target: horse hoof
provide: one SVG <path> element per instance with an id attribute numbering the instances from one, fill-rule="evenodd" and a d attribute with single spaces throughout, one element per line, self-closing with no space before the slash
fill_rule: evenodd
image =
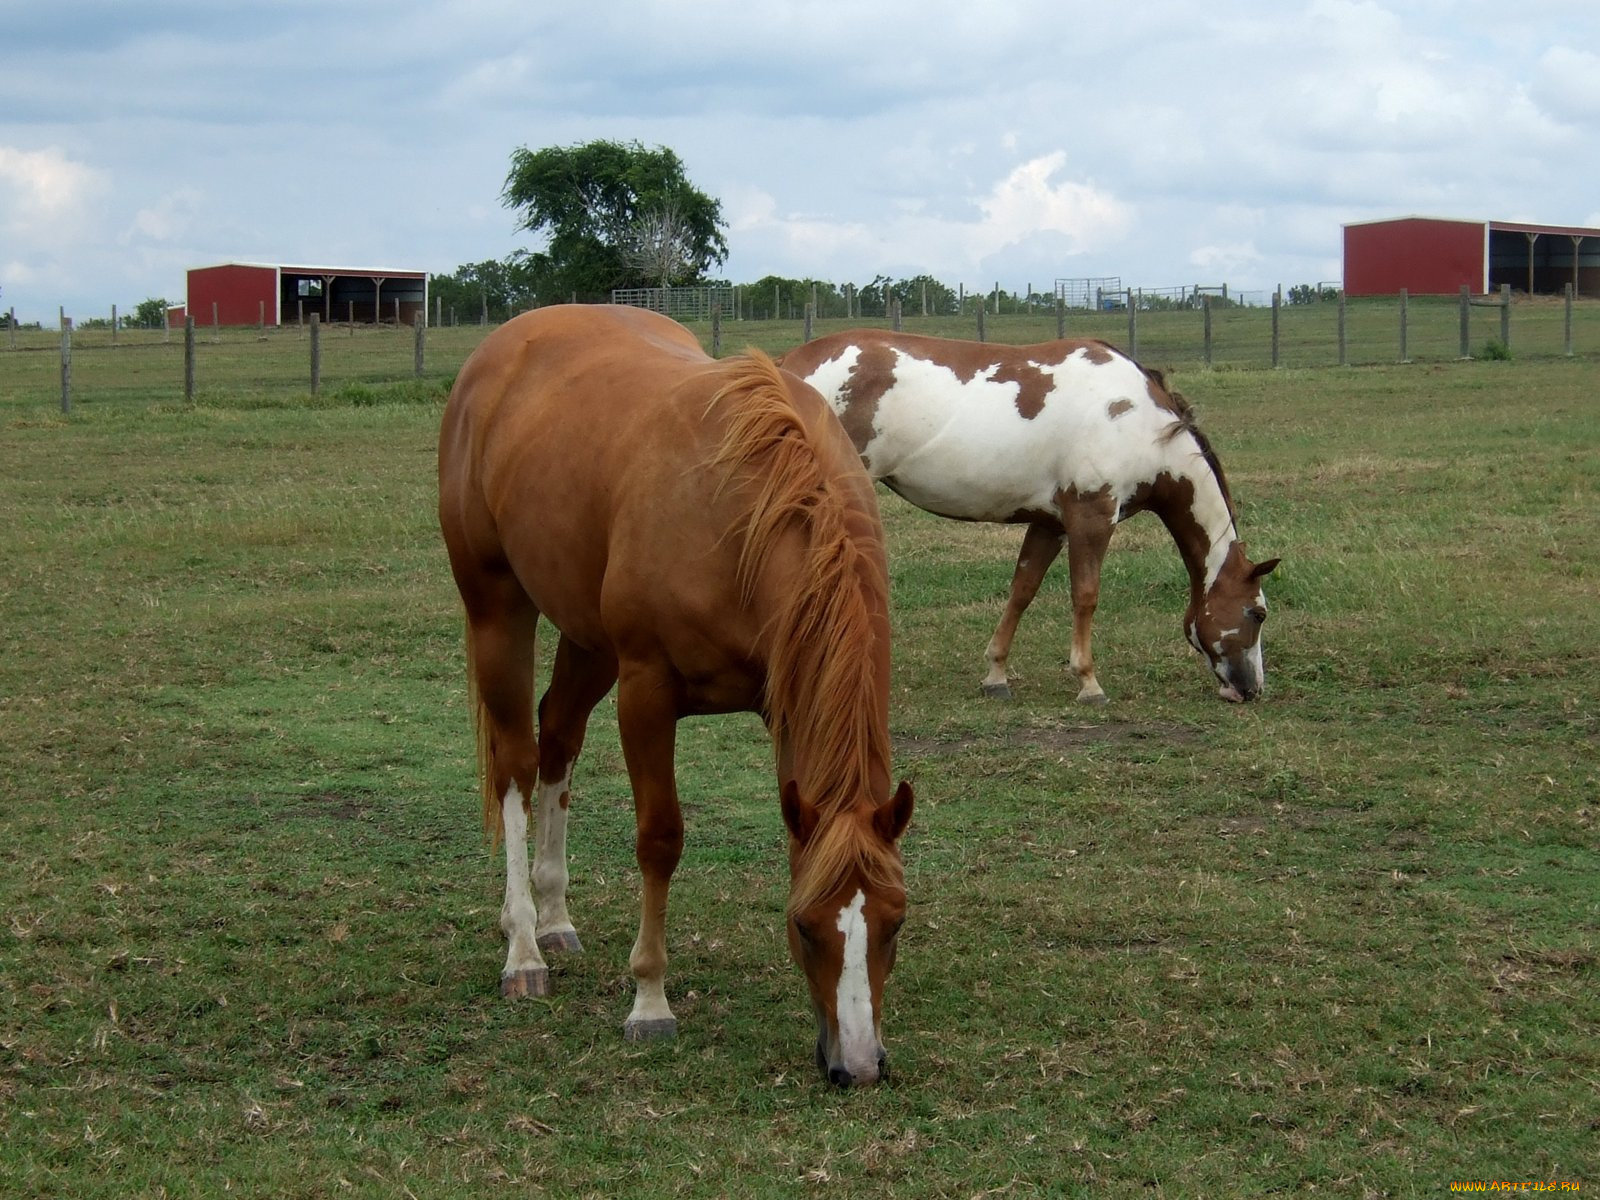
<path id="1" fill-rule="evenodd" d="M 1009 700 L 1013 698 L 1013 694 L 1007 683 L 994 684 L 984 683 L 981 687 L 981 691 L 984 696 L 992 699 Z"/>
<path id="2" fill-rule="evenodd" d="M 1084 705 L 1098 707 L 1106 706 L 1109 702 L 1108 698 L 1104 692 L 1097 692 L 1092 694 L 1080 693 L 1077 698 L 1077 702 Z"/>
<path id="3" fill-rule="evenodd" d="M 638 1042 L 662 1040 L 669 1040 L 675 1038 L 677 1030 L 676 1019 L 672 1017 L 636 1020 L 631 1018 L 624 1023 L 624 1040 L 628 1042 Z"/>
<path id="4" fill-rule="evenodd" d="M 502 998 L 511 999 L 549 996 L 552 990 L 548 968 L 538 967 L 506 972 L 501 977 L 500 990 Z"/>
<path id="5" fill-rule="evenodd" d="M 540 950 L 545 953 L 581 953 L 583 949 L 578 934 L 572 929 L 545 932 L 538 935 L 536 941 Z"/>

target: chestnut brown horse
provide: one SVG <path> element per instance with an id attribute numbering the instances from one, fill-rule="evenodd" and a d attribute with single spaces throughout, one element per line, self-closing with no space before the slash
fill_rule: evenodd
<path id="1" fill-rule="evenodd" d="M 817 1062 L 835 1084 L 872 1083 L 885 1071 L 881 1000 L 907 904 L 898 841 L 913 812 L 909 785 L 892 788 L 887 714 L 890 638 L 883 539 L 873 488 L 848 440 L 818 394 L 756 353 L 713 362 L 683 326 L 646 310 L 564 305 L 523 314 L 491 334 L 463 366 L 444 413 L 439 452 L 440 522 L 466 613 L 486 826 L 505 841 L 507 877 L 501 925 L 510 943 L 500 990 L 508 997 L 548 993 L 546 952 L 581 948 L 567 909 L 566 831 L 572 772 L 592 709 L 617 684 L 617 721 L 636 810 L 636 854 L 642 877 L 641 921 L 630 959 L 637 997 L 623 1030 L 628 1039 L 673 1035 L 677 1025 L 665 995 L 667 895 L 685 835 L 674 772 L 676 722 L 685 715 L 758 711 L 773 737 L 781 812 L 788 830 L 791 881 L 786 925 L 791 952 L 807 979 L 818 1024 Z M 535 734 L 533 701 L 536 625 L 541 614 L 560 635 Z M 530 815 L 537 825 L 531 887 L 526 845 Z"/>
<path id="2" fill-rule="evenodd" d="M 1190 598 L 1183 625 L 1188 641 L 1207 659 L 1222 698 L 1236 702 L 1255 698 L 1265 685 L 1260 636 L 1267 609 L 1261 581 L 1280 561 L 1251 562 L 1238 538 L 1233 505 L 1220 463 L 1182 396 L 1168 388 L 1159 372 L 1145 369 L 1104 342 L 1067 340 L 1031 345 L 997 345 L 865 329 L 818 338 L 783 356 L 780 364 L 817 388 L 836 410 L 870 473 L 913 504 L 939 515 L 965 520 L 1027 524 L 1007 604 L 987 651 L 986 695 L 1010 696 L 1007 663 L 1016 627 L 1064 544 L 1068 552 L 1073 610 L 1070 668 L 1080 681 L 1079 703 L 1107 702 L 1095 672 L 1089 639 L 1103 561 L 1115 525 L 1137 512 L 1153 511 L 1170 532 L 1189 574 Z"/>

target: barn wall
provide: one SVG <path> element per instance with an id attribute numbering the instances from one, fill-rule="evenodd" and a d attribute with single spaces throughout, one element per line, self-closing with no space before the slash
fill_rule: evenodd
<path id="1" fill-rule="evenodd" d="M 1486 291 L 1486 228 L 1482 223 L 1416 218 L 1345 226 L 1344 232 L 1344 286 L 1348 296 L 1395 295 L 1403 288 L 1415 295 L 1456 294 L 1464 284 L 1477 294 Z"/>
<path id="2" fill-rule="evenodd" d="M 188 313 L 194 317 L 197 327 L 211 324 L 215 303 L 218 323 L 225 326 L 256 325 L 261 319 L 261 303 L 265 302 L 266 323 L 277 325 L 276 271 L 272 267 L 230 264 L 211 267 L 191 269 L 188 273 Z"/>

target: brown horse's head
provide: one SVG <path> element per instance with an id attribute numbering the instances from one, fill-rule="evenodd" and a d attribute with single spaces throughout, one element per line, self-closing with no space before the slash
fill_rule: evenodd
<path id="1" fill-rule="evenodd" d="M 806 976 L 817 1021 L 817 1064 L 832 1083 L 841 1087 L 874 1082 L 888 1074 L 881 1032 L 883 988 L 895 961 L 897 936 L 906 914 L 906 895 L 898 842 L 912 815 L 913 797 L 910 786 L 902 781 L 893 796 L 874 808 L 863 806 L 827 819 L 802 796 L 792 779 L 783 787 L 782 810 L 790 835 L 791 887 L 787 931 L 792 956 Z"/>
<path id="2" fill-rule="evenodd" d="M 1251 700 L 1262 692 L 1264 681 L 1261 635 L 1267 612 L 1261 582 L 1281 561 L 1276 558 L 1257 564 L 1250 561 L 1241 542 L 1232 542 L 1214 579 L 1185 614 L 1184 628 L 1189 641 L 1207 660 L 1220 682 L 1219 694 L 1225 701 L 1238 702 Z"/>

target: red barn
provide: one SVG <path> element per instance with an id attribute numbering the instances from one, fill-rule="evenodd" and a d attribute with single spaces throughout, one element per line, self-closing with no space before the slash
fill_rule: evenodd
<path id="1" fill-rule="evenodd" d="M 318 314 L 323 321 L 394 322 L 410 326 L 419 312 L 426 316 L 428 300 L 428 274 L 421 270 L 365 269 L 249 263 L 227 263 L 190 269 L 187 274 L 187 307 L 169 310 L 169 322 L 180 325 L 185 315 L 193 316 L 197 325 L 280 325 Z"/>
<path id="2" fill-rule="evenodd" d="M 1499 221 L 1470 221 L 1415 216 L 1344 225 L 1344 285 L 1347 296 L 1395 295 L 1403 288 L 1412 294 L 1455 294 L 1464 286 L 1479 294 L 1496 291 L 1503 284 L 1529 294 L 1560 294 L 1570 282 L 1576 295 L 1600 296 L 1600 229 Z"/>

